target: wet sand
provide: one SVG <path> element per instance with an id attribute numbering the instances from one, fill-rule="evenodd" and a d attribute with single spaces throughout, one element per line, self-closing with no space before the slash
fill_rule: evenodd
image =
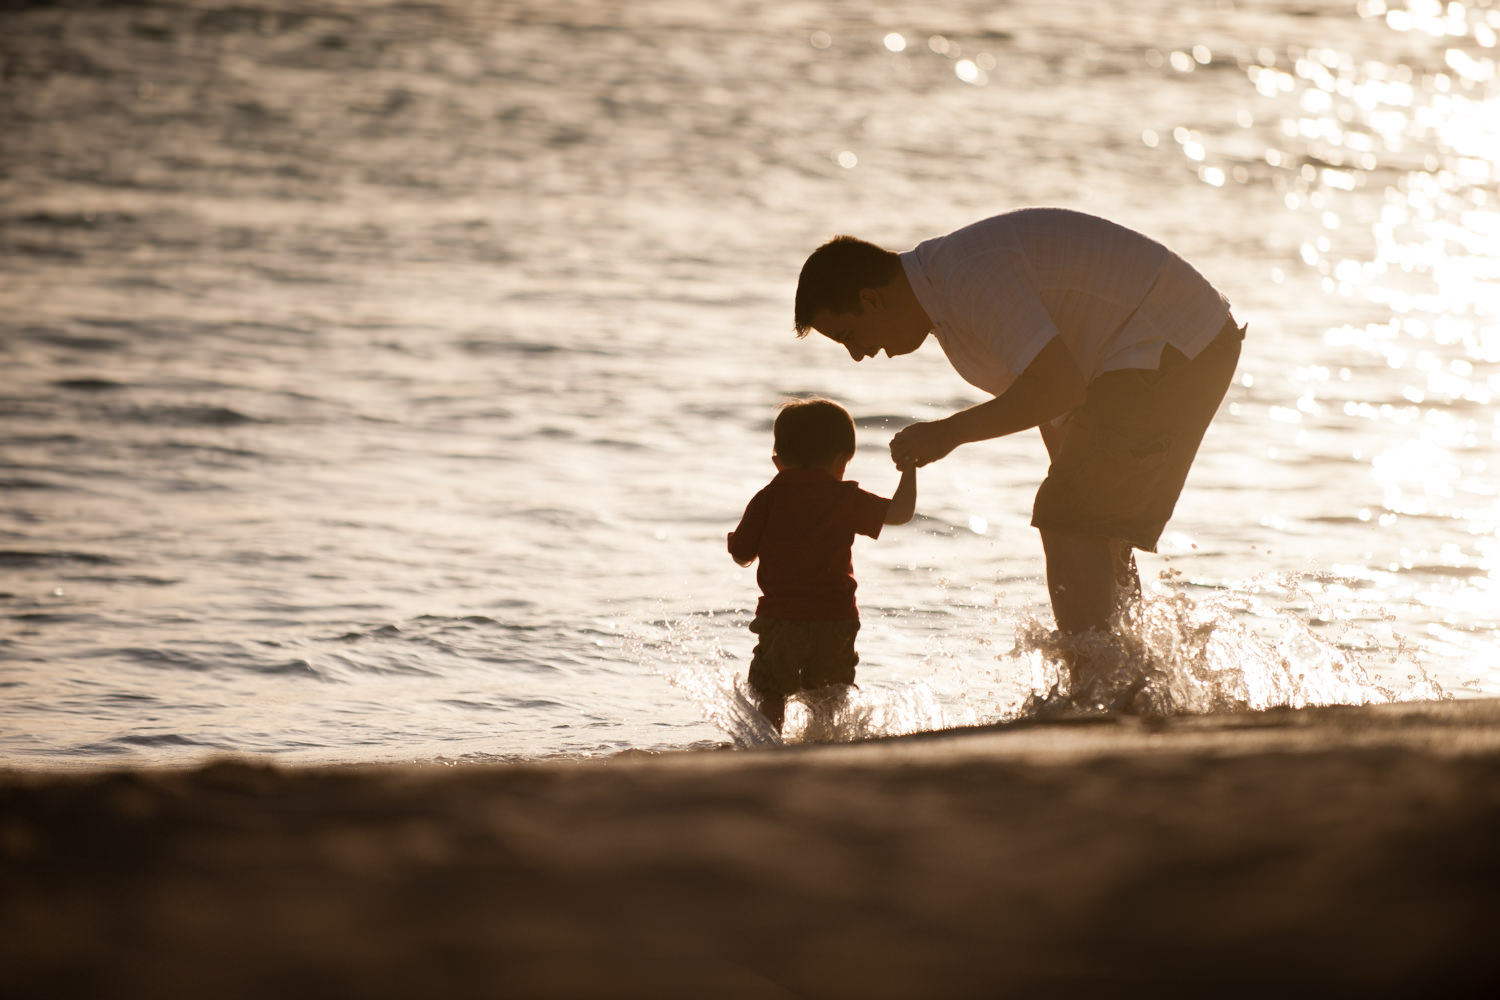
<path id="1" fill-rule="evenodd" d="M 613 997 L 865 997 L 1068 996 L 1100 991 L 1193 996 L 1428 994 L 1492 980 L 1500 921 L 1500 701 L 1473 700 L 1160 720 L 1125 719 L 1020 724 L 835 747 L 623 756 L 600 762 L 524 765 L 285 768 L 230 760 L 193 769 L 0 775 L 0 995 L 134 997 L 373 996 Z"/>

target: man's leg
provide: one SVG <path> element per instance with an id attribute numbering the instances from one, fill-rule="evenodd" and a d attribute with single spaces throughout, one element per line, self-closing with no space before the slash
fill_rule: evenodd
<path id="1" fill-rule="evenodd" d="M 1118 544 L 1110 539 L 1043 529 L 1041 535 L 1045 553 L 1048 589 L 1057 626 L 1060 631 L 1071 634 L 1097 629 L 1106 630 L 1118 601 Z"/>
<path id="2" fill-rule="evenodd" d="M 1070 697 L 1098 697 L 1100 681 L 1107 683 L 1123 661 L 1109 624 L 1122 602 L 1139 598 L 1141 591 L 1131 546 L 1119 540 L 1047 530 L 1041 532 L 1046 559 L 1048 586 L 1057 627 L 1064 637 L 1063 655 L 1069 674 Z"/>
<path id="3" fill-rule="evenodd" d="M 1140 585 L 1131 546 L 1123 541 L 1042 529 L 1050 597 L 1059 630 L 1070 633 L 1106 627 L 1120 597 L 1119 590 L 1124 590 L 1128 596 L 1139 596 Z M 1067 439 L 1070 420 L 1059 425 L 1045 424 L 1039 428 L 1050 458 L 1056 461 Z"/>

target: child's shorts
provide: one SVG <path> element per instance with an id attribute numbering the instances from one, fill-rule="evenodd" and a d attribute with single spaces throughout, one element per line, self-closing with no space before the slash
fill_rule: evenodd
<path id="1" fill-rule="evenodd" d="M 793 621 L 756 617 L 748 627 L 759 636 L 749 670 L 748 683 L 762 701 L 762 711 L 779 729 L 786 698 L 801 691 L 817 689 L 832 684 L 853 684 L 859 658 L 854 647 L 860 624 L 857 619 L 834 621 Z"/>
<path id="2" fill-rule="evenodd" d="M 1086 401 L 1074 414 L 1064 442 L 1036 496 L 1032 524 L 1039 529 L 1123 540 L 1139 550 L 1155 551 L 1158 539 L 1173 511 L 1203 437 L 1232 380 L 1245 332 L 1230 319 L 1212 343 L 1191 360 L 1168 346 L 1157 370 L 1129 369 L 1104 373 L 1090 384 Z"/>

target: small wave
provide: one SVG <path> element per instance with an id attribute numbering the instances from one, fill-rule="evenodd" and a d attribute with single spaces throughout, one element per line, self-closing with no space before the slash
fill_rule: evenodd
<path id="1" fill-rule="evenodd" d="M 589 447 L 602 449 L 610 451 L 618 451 L 648 453 L 653 451 L 652 445 L 630 439 L 612 438 L 596 438 L 585 442 Z"/>
<path id="2" fill-rule="evenodd" d="M 129 417 L 138 422 L 151 425 L 218 427 L 227 427 L 264 422 L 228 407 L 213 405 L 167 405 L 140 408 L 130 412 Z"/>
<path id="3" fill-rule="evenodd" d="M 298 658 L 256 667 L 255 672 L 265 675 L 276 676 L 300 676 L 322 680 L 322 676 L 314 666 L 305 659 Z"/>
<path id="4" fill-rule="evenodd" d="M 172 28 L 168 26 L 135 22 L 130 25 L 130 34 L 134 37 L 150 41 L 166 42 L 173 40 L 176 36 Z"/>
<path id="5" fill-rule="evenodd" d="M 124 383 L 108 379 L 95 377 L 81 377 L 83 378 L 66 379 L 54 381 L 52 385 L 56 387 L 75 391 L 94 392 L 112 391 L 122 389 L 126 387 Z"/>
<path id="6" fill-rule="evenodd" d="M 19 224 L 51 229 L 93 229 L 125 224 L 133 224 L 138 221 L 138 217 L 129 213 L 119 212 L 61 212 L 41 211 L 29 213 L 15 217 L 14 221 Z"/>
<path id="7" fill-rule="evenodd" d="M 573 349 L 565 348 L 555 343 L 545 342 L 472 338 L 459 343 L 459 348 L 465 352 L 484 356 L 509 355 L 540 356 L 567 353 L 571 356 L 579 352 Z"/>
<path id="8" fill-rule="evenodd" d="M 157 748 L 164 747 L 204 747 L 219 748 L 220 744 L 199 740 L 179 733 L 162 733 L 160 734 L 132 734 L 115 738 L 106 744 L 130 748 L 137 747 Z"/>
<path id="9" fill-rule="evenodd" d="M 57 490 L 66 488 L 58 484 L 35 479 L 17 478 L 0 478 L 0 491 L 5 492 L 23 490 Z"/>
<path id="10" fill-rule="evenodd" d="M 141 750 L 170 749 L 227 750 L 231 747 L 216 742 L 200 740 L 180 733 L 132 733 L 97 742 L 77 745 L 61 751 L 62 757 L 74 757 L 84 759 L 99 757 L 115 757 L 135 754 Z M 37 752 L 51 754 L 57 751 L 46 750 Z"/>
<path id="11" fill-rule="evenodd" d="M 167 453 L 184 452 L 206 457 L 210 457 L 266 461 L 270 458 L 263 452 L 254 450 L 200 442 L 166 440 L 137 446 L 137 450 L 149 453 L 154 452 Z"/>
<path id="12" fill-rule="evenodd" d="M 75 249 L 54 244 L 44 244 L 22 240 L 12 243 L 8 249 L 19 255 L 44 258 L 51 258 L 64 261 L 82 261 L 85 257 L 84 253 Z"/>
<path id="13" fill-rule="evenodd" d="M 197 672 L 203 672 L 211 669 L 212 664 L 185 652 L 146 647 L 122 647 L 109 652 L 98 654 L 117 656 L 148 665 Z"/>
<path id="14" fill-rule="evenodd" d="M 468 699 L 451 698 L 449 699 L 439 699 L 437 704 L 467 711 L 503 711 L 505 706 Z M 549 707 L 554 703 L 546 702 L 539 703 Z"/>
<path id="15" fill-rule="evenodd" d="M 183 581 L 179 578 L 159 577 L 141 574 L 69 574 L 64 578 L 76 582 L 85 582 L 106 585 L 153 587 L 164 587 L 177 585 Z"/>
<path id="16" fill-rule="evenodd" d="M 32 612 L 23 612 L 4 616 L 7 620 L 26 623 L 30 625 L 40 625 L 81 624 L 97 622 L 98 616 L 86 613 Z M 0 594 L 6 598 L 15 598 L 16 594 Z"/>
<path id="17" fill-rule="evenodd" d="M 226 562 L 244 566 L 306 563 L 312 561 L 312 557 L 305 552 L 286 552 L 264 551 L 257 548 L 226 552 L 223 557 Z"/>
<path id="18" fill-rule="evenodd" d="M 97 696 L 97 700 L 106 704 L 124 704 L 128 705 L 157 704 L 161 703 L 161 699 L 152 694 L 128 691 L 105 692 Z"/>
<path id="19" fill-rule="evenodd" d="M 29 327 L 18 332 L 20 337 L 33 342 L 77 351 L 102 353 L 120 350 L 126 345 L 123 340 L 110 337 L 73 334 L 49 328 Z"/>
<path id="20" fill-rule="evenodd" d="M 483 615 L 469 615 L 457 617 L 426 615 L 420 615 L 413 621 L 434 625 L 440 627 L 454 627 L 465 628 L 478 626 L 482 627 L 501 625 L 499 621 L 491 617 Z M 516 605 L 522 602 L 511 602 Z"/>
<path id="21" fill-rule="evenodd" d="M 550 638 L 554 631 L 544 626 L 501 621 L 484 615 L 456 617 L 421 615 L 401 625 L 390 623 L 370 626 L 345 632 L 331 639 L 344 644 L 354 644 L 370 641 L 394 640 L 437 648 L 449 652 L 458 652 L 458 645 L 479 644 L 479 653 L 484 651 L 487 636 L 497 633 L 508 635 L 534 633 L 544 638 Z"/>
<path id="22" fill-rule="evenodd" d="M 387 676 L 432 677 L 441 676 L 441 669 L 424 661 L 421 655 L 405 649 L 380 647 L 357 654 L 353 653 L 323 653 L 318 658 L 322 669 L 310 666 L 307 671 L 319 677 L 334 676 L 337 670 L 346 671 L 355 676 Z"/>
<path id="23" fill-rule="evenodd" d="M 222 671 L 238 671 L 265 676 L 297 677 L 324 680 L 324 676 L 309 660 L 299 657 L 271 659 L 246 648 L 231 644 L 221 646 L 201 652 L 159 647 L 119 647 L 99 650 L 93 655 L 97 658 L 114 658 L 130 660 L 150 667 L 201 674 Z"/>
<path id="24" fill-rule="evenodd" d="M 50 551 L 0 550 L 0 567 L 11 568 L 31 568 L 62 563 L 78 563 L 97 566 L 111 566 L 121 564 L 118 559 L 103 554 L 60 550 Z"/>

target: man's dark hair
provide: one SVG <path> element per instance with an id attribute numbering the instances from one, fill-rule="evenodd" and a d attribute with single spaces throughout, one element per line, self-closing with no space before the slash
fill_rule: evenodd
<path id="1" fill-rule="evenodd" d="M 805 337 L 811 330 L 813 317 L 824 308 L 835 313 L 856 313 L 860 311 L 859 293 L 864 289 L 884 287 L 897 277 L 902 267 L 899 255 L 853 236 L 840 235 L 821 246 L 809 256 L 801 271 L 796 294 L 794 315 L 797 337 Z"/>
<path id="2" fill-rule="evenodd" d="M 820 397 L 787 402 L 779 411 L 773 426 L 775 456 L 787 467 L 818 468 L 855 453 L 855 427 L 849 412 L 835 402 Z"/>

